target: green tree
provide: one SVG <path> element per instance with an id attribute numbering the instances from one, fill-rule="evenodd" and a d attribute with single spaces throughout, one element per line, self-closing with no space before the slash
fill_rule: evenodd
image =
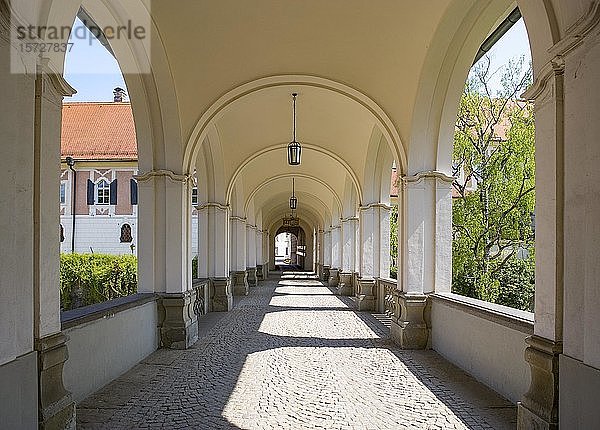
<path id="1" fill-rule="evenodd" d="M 473 69 L 461 98 L 454 141 L 453 160 L 453 174 L 458 178 L 453 184 L 457 198 L 453 198 L 453 291 L 484 300 L 521 308 L 531 309 L 533 299 L 533 245 L 532 218 L 535 198 L 534 119 L 531 104 L 516 99 L 531 82 L 531 68 L 524 70 L 523 60 L 509 63 L 502 74 L 500 90 L 492 94 L 490 83 L 492 76 L 489 59 Z M 516 273 L 524 269 L 526 273 L 517 284 L 511 283 L 509 273 Z"/>

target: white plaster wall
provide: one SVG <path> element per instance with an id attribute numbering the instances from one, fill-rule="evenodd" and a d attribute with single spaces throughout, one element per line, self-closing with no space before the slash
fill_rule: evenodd
<path id="1" fill-rule="evenodd" d="M 117 215 L 113 216 L 96 216 L 78 215 L 76 221 L 76 234 L 75 251 L 82 253 L 90 253 L 90 247 L 92 247 L 95 253 L 103 253 L 119 255 L 131 253 L 130 243 L 120 243 L 120 229 L 122 224 L 126 223 L 130 224 L 132 228 L 133 244 L 135 245 L 134 254 L 137 255 L 137 241 L 138 229 L 137 216 L 125 215 L 121 216 Z M 71 215 L 64 215 L 60 217 L 60 221 L 64 229 L 64 240 L 60 245 L 60 251 L 66 253 L 71 252 L 71 241 L 72 219 Z M 192 256 L 196 256 L 198 252 L 198 221 L 196 216 L 192 216 L 192 230 L 191 234 L 192 242 Z"/>
<path id="2" fill-rule="evenodd" d="M 434 300 L 432 304 L 432 346 L 438 353 L 511 401 L 516 403 L 529 388 L 530 378 L 530 369 L 524 359 L 525 341 L 527 334 L 502 325 Z"/>
<path id="3" fill-rule="evenodd" d="M 69 358 L 65 364 L 63 376 L 65 387 L 73 393 L 73 398 L 77 403 L 106 384 L 124 373 L 158 348 L 158 315 L 155 301 L 137 307 L 125 310 L 107 318 L 103 318 L 68 329 L 63 332 L 69 337 L 68 344 Z"/>

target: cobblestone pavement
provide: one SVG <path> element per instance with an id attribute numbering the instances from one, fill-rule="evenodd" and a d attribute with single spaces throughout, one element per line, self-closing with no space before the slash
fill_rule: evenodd
<path id="1" fill-rule="evenodd" d="M 514 429 L 516 411 L 513 405 L 478 383 L 431 351 L 402 351 L 389 342 L 385 325 L 372 314 L 352 311 L 350 299 L 337 297 L 319 282 L 304 275 L 289 275 L 261 282 L 229 312 L 205 316 L 200 340 L 187 351 L 158 350 L 126 374 L 83 401 L 77 408 L 78 429 L 141 429 L 145 428 L 196 429 Z"/>

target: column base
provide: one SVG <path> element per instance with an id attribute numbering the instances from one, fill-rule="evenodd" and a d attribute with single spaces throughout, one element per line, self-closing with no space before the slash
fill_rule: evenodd
<path id="1" fill-rule="evenodd" d="M 68 357 L 66 342 L 68 338 L 62 332 L 36 340 L 36 349 L 38 353 L 38 369 L 39 397 L 38 402 L 39 414 L 39 429 L 54 430 L 75 429 L 75 404 L 70 393 L 63 386 L 63 367 Z"/>
<path id="2" fill-rule="evenodd" d="M 210 285 L 211 290 L 210 299 L 210 303 L 209 307 L 212 312 L 225 312 L 231 310 L 233 306 L 233 298 L 230 278 L 210 278 Z"/>
<path id="3" fill-rule="evenodd" d="M 426 295 L 418 294 L 407 294 L 403 292 L 394 292 L 395 309 L 398 309 L 398 315 L 393 315 L 391 323 L 390 334 L 393 341 L 403 349 L 426 349 L 428 346 L 430 329 L 425 317 L 429 300 Z"/>
<path id="4" fill-rule="evenodd" d="M 518 403 L 517 429 L 558 429 L 558 422 L 559 364 L 559 356 L 562 352 L 562 342 L 554 342 L 535 335 L 527 338 L 526 341 L 529 346 L 525 349 L 525 360 L 529 363 L 531 370 L 531 379 L 529 391 L 523 396 L 522 401 Z"/>
<path id="5" fill-rule="evenodd" d="M 263 271 L 263 265 L 257 265 L 256 268 L 256 275 L 257 281 L 265 279 Z"/>
<path id="6" fill-rule="evenodd" d="M 324 282 L 328 283 L 330 275 L 330 266 L 324 265 L 323 264 L 322 271 L 322 277 L 320 278 L 322 282 Z"/>
<path id="7" fill-rule="evenodd" d="M 353 287 L 352 283 L 353 273 L 351 272 L 339 273 L 339 283 L 337 287 L 337 294 L 344 296 L 353 296 Z"/>
<path id="8" fill-rule="evenodd" d="M 339 283 L 339 270 L 337 269 L 329 269 L 328 287 L 332 288 L 337 288 L 337 287 Z"/>
<path id="9" fill-rule="evenodd" d="M 248 295 L 249 291 L 249 286 L 247 280 L 247 271 L 230 271 L 230 276 L 232 287 L 234 297 L 237 296 L 243 296 Z"/>
<path id="10" fill-rule="evenodd" d="M 355 300 L 357 310 L 362 311 L 374 311 L 376 307 L 376 301 L 375 286 L 376 284 L 375 279 L 365 278 L 360 278 L 356 281 L 358 282 L 357 288 L 357 294 Z"/>
<path id="11" fill-rule="evenodd" d="M 196 305 L 196 301 L 200 299 L 197 288 L 182 293 L 162 294 L 158 301 L 160 342 L 161 347 L 173 349 L 187 349 L 198 340 L 198 316 L 195 311 Z"/>
<path id="12" fill-rule="evenodd" d="M 323 275 L 323 268 L 321 264 L 320 263 L 316 263 L 316 273 L 317 279 L 322 279 Z"/>
<path id="13" fill-rule="evenodd" d="M 247 276 L 247 280 L 249 287 L 256 287 L 257 285 L 256 270 L 255 266 L 254 268 L 247 268 L 246 270 Z"/>

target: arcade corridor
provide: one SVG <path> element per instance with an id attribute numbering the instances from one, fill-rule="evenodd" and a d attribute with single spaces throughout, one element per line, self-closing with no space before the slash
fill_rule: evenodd
<path id="1" fill-rule="evenodd" d="M 435 351 L 402 351 L 388 341 L 384 318 L 369 313 L 352 311 L 351 299 L 336 296 L 312 275 L 287 272 L 280 278 L 270 277 L 236 303 L 231 312 L 211 313 L 201 319 L 200 340 L 188 350 L 160 349 L 131 370 L 79 404 L 77 411 L 78 428 L 87 429 L 175 428 L 214 429 L 228 428 L 253 429 L 495 429 L 514 428 L 516 421 L 516 407 L 442 359 Z"/>

